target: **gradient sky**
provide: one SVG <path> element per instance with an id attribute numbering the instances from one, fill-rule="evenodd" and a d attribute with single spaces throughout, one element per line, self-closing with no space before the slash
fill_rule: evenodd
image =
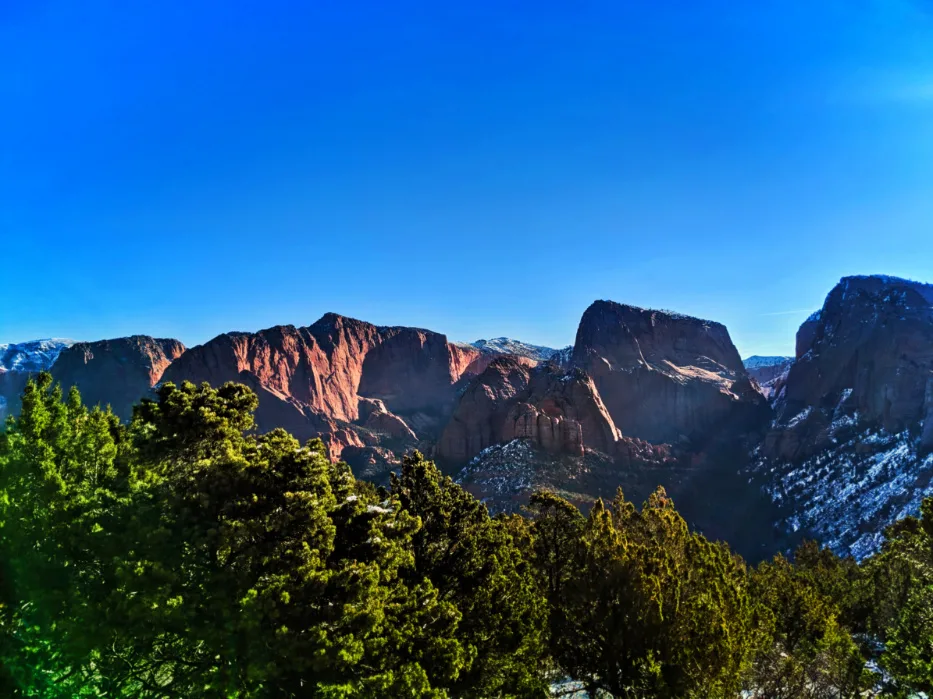
<path id="1" fill-rule="evenodd" d="M 57 335 L 89 340 L 144 332 L 199 344 L 226 330 L 309 324 L 329 310 L 379 323 L 424 326 L 463 340 L 505 335 L 555 347 L 571 343 L 582 311 L 596 298 L 676 310 L 725 322 L 742 354 L 792 353 L 794 330 L 843 274 L 884 273 L 933 281 L 933 4 L 903 0 L 733 0 L 522 2 L 414 2 L 186 0 L 1 0 L 0 10 L 0 282 L 0 343 Z"/>

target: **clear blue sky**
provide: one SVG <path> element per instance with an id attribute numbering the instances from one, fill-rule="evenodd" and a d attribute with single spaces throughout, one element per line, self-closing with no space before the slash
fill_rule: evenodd
<path id="1" fill-rule="evenodd" d="M 530 2 L 414 2 L 186 0 L 3 0 L 0 4 L 0 219 L 0 343 L 53 335 L 92 339 L 138 333 L 173 336 L 194 345 L 227 330 L 310 323 L 329 310 L 380 323 L 426 326 L 463 340 L 502 335 L 555 346 L 571 342 L 584 307 L 597 298 L 668 308 L 725 322 L 743 354 L 792 352 L 795 329 L 843 274 L 878 272 L 933 281 L 933 3 L 903 0 L 729 0 Z"/>

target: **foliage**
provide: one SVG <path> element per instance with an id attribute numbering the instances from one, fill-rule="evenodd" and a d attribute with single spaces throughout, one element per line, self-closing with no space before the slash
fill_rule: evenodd
<path id="1" fill-rule="evenodd" d="M 928 498 L 923 502 L 920 518 L 909 517 L 889 527 L 881 552 L 866 564 L 873 579 L 875 606 L 871 624 L 885 642 L 885 649 L 879 662 L 892 678 L 892 694 L 903 695 L 920 692 L 933 694 L 933 498 Z"/>
<path id="2" fill-rule="evenodd" d="M 535 493 L 524 516 L 490 516 L 486 508 L 417 452 L 407 457 L 388 491 L 356 479 L 345 464 L 331 462 L 320 439 L 302 445 L 281 429 L 258 435 L 252 417 L 258 398 L 244 386 L 164 385 L 123 426 L 109 410 L 88 409 L 74 389 L 66 396 L 43 373 L 25 387 L 21 411 L 0 437 L 0 695 L 12 697 L 326 697 L 544 697 L 554 678 L 578 683 L 593 697 L 740 697 L 855 697 L 870 689 L 898 698 L 933 692 L 933 498 L 924 503 L 920 517 L 904 519 L 888 529 L 881 552 L 861 564 L 805 542 L 791 561 L 781 556 L 750 569 L 726 547 L 690 530 L 662 489 L 638 509 L 619 494 L 608 507 L 597 501 L 587 515 L 553 493 Z M 867 669 L 867 659 L 880 663 L 887 685 Z"/>
<path id="3" fill-rule="evenodd" d="M 549 570 L 550 607 L 557 622 L 551 629 L 555 660 L 568 675 L 583 682 L 592 696 L 600 690 L 619 697 L 735 696 L 746 660 L 744 640 L 748 632 L 744 565 L 725 548 L 691 532 L 661 488 L 645 504 L 640 512 L 619 494 L 609 510 L 598 501 L 583 524 L 565 504 L 550 496 L 532 502 L 538 514 L 534 527 L 542 567 Z"/>
<path id="4" fill-rule="evenodd" d="M 760 564 L 750 575 L 750 590 L 756 606 L 755 615 L 759 632 L 759 642 L 749 680 L 749 688 L 755 697 L 767 698 L 802 697 L 837 697 L 841 699 L 861 696 L 861 692 L 872 687 L 876 679 L 865 669 L 865 660 L 850 633 L 839 621 L 840 610 L 833 598 L 826 595 L 822 589 L 833 589 L 842 583 L 831 576 L 824 578 L 814 574 L 823 569 L 837 570 L 836 563 L 823 560 L 820 566 L 808 565 L 797 569 L 783 556 L 777 555 L 773 561 Z M 838 598 L 846 599 L 849 593 L 846 589 L 840 589 Z M 801 553 L 802 559 L 814 552 L 805 548 Z"/>
<path id="5" fill-rule="evenodd" d="M 23 696 L 325 696 L 443 695 L 437 686 L 453 680 L 469 657 L 455 634 L 461 615 L 427 580 L 410 582 L 400 572 L 413 564 L 411 544 L 420 522 L 392 501 L 374 502 L 371 488 L 357 488 L 348 470 L 331 465 L 319 440 L 303 447 L 281 430 L 259 436 L 247 434 L 256 397 L 242 386 L 162 386 L 158 401 L 143 402 L 128 429 L 121 428 L 108 413 L 87 412 L 74 395 L 65 405 L 45 375 L 25 392 L 22 414 L 5 436 L 3 447 L 3 545 L 10 610 L 4 636 L 4 662 Z"/>
<path id="6" fill-rule="evenodd" d="M 522 550 L 527 532 L 514 518 L 491 519 L 485 507 L 448 477 L 442 476 L 434 464 L 416 452 L 404 460 L 401 475 L 392 478 L 391 491 L 406 512 L 421 519 L 422 526 L 413 539 L 415 565 L 412 572 L 414 579 L 427 578 L 436 586 L 444 600 L 456 605 L 463 615 L 459 635 L 474 656 L 473 662 L 450 687 L 453 695 L 468 697 L 515 696 L 546 696 L 544 683 L 538 666 L 544 650 L 545 605 L 534 570 Z"/>

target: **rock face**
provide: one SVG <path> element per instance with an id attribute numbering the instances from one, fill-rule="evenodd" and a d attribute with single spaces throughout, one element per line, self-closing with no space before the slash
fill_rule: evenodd
<path id="1" fill-rule="evenodd" d="M 260 406 L 255 419 L 262 430 L 284 425 L 301 439 L 322 435 L 336 458 L 346 446 L 364 447 L 372 440 L 368 433 L 380 433 L 404 442 L 415 442 L 417 434 L 436 435 L 451 410 L 459 383 L 483 369 L 490 359 L 478 349 L 451 344 L 444 335 L 421 329 L 401 327 L 383 327 L 329 313 L 309 327 L 280 326 L 254 333 L 227 333 L 189 351 L 164 374 L 165 381 L 206 381 L 215 386 L 227 381 L 242 381 L 260 391 Z"/>
<path id="2" fill-rule="evenodd" d="M 827 447 L 833 422 L 849 418 L 864 427 L 878 427 L 892 434 L 924 426 L 921 447 L 933 449 L 933 434 L 929 429 L 929 417 L 933 415 L 933 286 L 887 277 L 846 277 L 830 292 L 821 311 L 806 321 L 798 333 L 798 357 L 775 404 L 777 419 L 765 445 L 767 456 L 789 459 L 801 458 Z"/>
<path id="3" fill-rule="evenodd" d="M 887 277 L 845 277 L 828 295 L 823 308 L 803 324 L 797 336 L 798 355 L 774 401 L 776 416 L 751 471 L 775 501 L 785 507 L 785 529 L 805 532 L 842 553 L 863 557 L 878 546 L 883 528 L 899 517 L 916 512 L 923 495 L 933 491 L 933 429 L 933 286 Z"/>
<path id="4" fill-rule="evenodd" d="M 815 341 L 818 329 L 821 324 L 822 311 L 816 311 L 801 325 L 796 334 L 795 357 L 799 359 L 807 353 Z"/>
<path id="5" fill-rule="evenodd" d="M 582 455 L 585 446 L 612 455 L 620 436 L 591 379 L 582 371 L 566 371 L 553 364 L 537 365 L 523 357 L 505 356 L 496 360 L 479 376 L 468 385 L 438 443 L 438 456 L 450 463 L 463 463 L 490 446 L 516 439 L 527 440 L 549 452 Z"/>
<path id="6" fill-rule="evenodd" d="M 659 443 L 694 442 L 714 438 L 735 436 L 737 432 L 753 429 L 768 419 L 769 411 L 765 397 L 753 387 L 725 325 L 666 312 L 643 309 L 607 301 L 597 301 L 586 310 L 580 323 L 571 362 L 591 376 L 613 420 L 623 434 Z"/>
<path id="7" fill-rule="evenodd" d="M 772 356 L 765 357 L 756 355 L 743 360 L 743 364 L 750 378 L 754 380 L 761 386 L 768 384 L 781 376 L 788 371 L 794 361 L 794 357 Z"/>
<path id="8" fill-rule="evenodd" d="M 185 346 L 173 339 L 158 339 L 146 336 L 133 336 L 124 338 L 87 343 L 77 343 L 61 352 L 51 369 L 52 376 L 66 391 L 72 386 L 77 386 L 85 403 L 89 405 L 110 405 L 121 419 L 129 419 L 132 413 L 132 407 L 158 383 L 167 367 L 185 352 Z"/>

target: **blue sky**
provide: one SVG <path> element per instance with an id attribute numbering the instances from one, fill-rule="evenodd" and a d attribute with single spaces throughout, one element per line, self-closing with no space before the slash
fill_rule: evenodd
<path id="1" fill-rule="evenodd" d="M 6 0 L 0 4 L 0 234 L 0 343 L 53 335 L 89 340 L 145 332 L 199 344 L 224 331 L 310 323 L 329 310 L 383 324 L 422 325 L 463 340 L 502 335 L 557 346 L 572 342 L 580 314 L 596 298 L 677 310 L 725 322 L 742 353 L 792 353 L 794 330 L 843 274 L 878 272 L 933 281 L 933 4 L 903 0 L 725 0 L 436 3 L 413 2 L 186 0 L 128 3 L 111 0 Z"/>

